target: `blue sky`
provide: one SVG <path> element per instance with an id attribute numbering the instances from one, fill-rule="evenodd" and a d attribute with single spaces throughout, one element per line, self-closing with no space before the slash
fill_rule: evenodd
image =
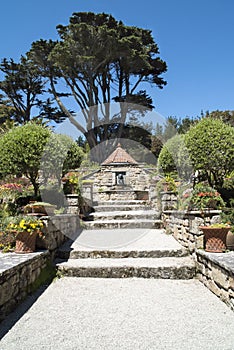
<path id="1" fill-rule="evenodd" d="M 165 117 L 173 115 L 182 118 L 186 116 L 195 117 L 200 115 L 201 111 L 226 110 L 234 110 L 234 27 L 233 22 L 234 4 L 233 0 L 198 0 L 194 1 L 182 0 L 146 0 L 142 1 L 132 0 L 42 0 L 38 1 L 26 0 L 4 1 L 1 5 L 0 38 L 0 59 L 12 57 L 16 60 L 29 49 L 33 41 L 41 39 L 57 39 L 56 24 L 67 24 L 69 19 L 73 12 L 86 11 L 111 13 L 116 19 L 121 20 L 127 25 L 132 25 L 144 28 L 151 29 L 160 50 L 160 57 L 167 62 L 168 71 L 163 77 L 169 84 L 162 90 L 155 88 L 149 91 L 153 98 L 156 111 Z"/>

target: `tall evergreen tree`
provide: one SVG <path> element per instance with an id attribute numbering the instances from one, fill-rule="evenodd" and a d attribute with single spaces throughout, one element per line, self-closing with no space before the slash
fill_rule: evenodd
<path id="1" fill-rule="evenodd" d="M 9 60 L 5 58 L 2 61 L 0 65 L 0 70 L 4 75 L 4 79 L 0 83 L 0 90 L 2 93 L 0 97 L 0 123 L 2 123 L 8 119 L 14 121 L 19 124 L 23 124 L 28 122 L 34 118 L 41 118 L 52 119 L 59 122 L 63 117 L 63 113 L 56 107 L 54 107 L 52 102 L 49 98 L 45 99 L 42 95 L 46 92 L 45 88 L 46 82 L 40 74 L 37 68 L 27 56 L 22 56 L 19 63 L 17 63 L 12 59 Z"/>
<path id="2" fill-rule="evenodd" d="M 166 63 L 158 57 L 159 49 L 153 38 L 150 30 L 127 26 L 110 15 L 102 13 L 103 14 L 85 13 L 81 12 L 72 14 L 68 25 L 58 25 L 57 28 L 60 39 L 56 41 L 50 41 L 40 40 L 33 43 L 29 55 L 42 74 L 50 82 L 50 90 L 62 111 L 77 128 L 81 132 L 85 135 L 91 148 L 95 146 L 100 142 L 108 138 L 108 129 L 110 124 L 117 123 L 124 126 L 128 113 L 137 113 L 141 116 L 148 110 L 153 108 L 151 97 L 141 87 L 144 82 L 162 88 L 166 83 L 160 75 L 167 71 Z M 85 122 L 83 123 L 70 112 L 65 101 L 65 97 L 71 97 L 82 112 Z M 110 107 L 112 101 L 120 102 L 120 111 L 113 116 Z M 67 89 L 62 91 L 60 81 L 65 82 Z M 119 137 L 123 129 L 119 127 Z"/>

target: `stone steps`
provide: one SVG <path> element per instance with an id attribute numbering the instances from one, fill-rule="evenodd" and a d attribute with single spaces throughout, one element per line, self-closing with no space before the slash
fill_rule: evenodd
<path id="1" fill-rule="evenodd" d="M 70 259 L 69 261 L 58 264 L 58 271 L 63 275 L 74 277 L 86 277 L 109 278 L 131 278 L 135 277 L 140 278 L 149 278 L 172 279 L 192 279 L 195 275 L 195 263 L 191 257 L 168 257 L 164 258 L 125 258 L 113 259 L 109 258 L 95 259 L 87 258 L 89 259 Z"/>
<path id="2" fill-rule="evenodd" d="M 94 206 L 112 206 L 125 205 L 129 206 L 136 205 L 143 205 L 148 204 L 149 206 L 149 202 L 146 200 L 110 200 L 108 201 L 94 202 Z"/>
<path id="3" fill-rule="evenodd" d="M 160 242 L 156 247 L 153 243 L 149 246 L 145 246 L 143 238 L 138 239 L 138 245 L 131 244 L 130 246 L 116 247 L 109 248 L 100 246 L 92 247 L 88 247 L 81 245 L 74 245 L 72 240 L 69 240 L 63 244 L 63 246 L 58 250 L 57 255 L 58 258 L 63 260 L 74 259 L 87 259 L 91 258 L 95 259 L 100 258 L 110 258 L 114 259 L 127 258 L 151 258 L 174 257 L 181 257 L 188 256 L 188 250 L 181 246 L 176 246 L 170 247 L 170 244 L 166 246 L 160 246 Z"/>
<path id="4" fill-rule="evenodd" d="M 96 203 L 93 209 L 95 211 L 83 218 L 83 226 L 87 229 L 107 229 L 130 228 L 162 228 L 162 223 L 160 219 L 160 213 L 152 209 L 148 201 L 144 200 L 116 200 L 112 201 L 104 201 Z"/>
<path id="5" fill-rule="evenodd" d="M 107 204 L 105 205 L 101 205 L 95 206 L 93 208 L 95 213 L 102 212 L 106 212 L 113 211 L 111 212 L 120 211 L 127 211 L 134 210 L 132 211 L 138 210 L 142 211 L 143 210 L 150 210 L 152 209 L 149 205 L 145 204 L 146 205 L 140 204 L 116 204 L 111 206 Z"/>
<path id="6" fill-rule="evenodd" d="M 154 210 L 128 210 L 124 211 L 113 211 L 95 212 L 88 215 L 90 216 L 86 217 L 86 219 L 87 220 L 93 221 L 102 220 L 102 221 L 109 220 L 134 220 L 132 219 L 138 220 L 147 219 L 156 220 L 160 218 L 160 213 L 159 213 Z"/>
<path id="7" fill-rule="evenodd" d="M 98 229 L 109 229 L 130 228 L 148 228 L 146 229 L 155 228 L 162 228 L 162 221 L 158 219 L 144 219 L 139 217 L 138 219 L 119 219 L 113 218 L 109 220 L 107 219 L 103 220 L 87 221 L 83 221 L 82 226 L 83 224 L 83 227 L 90 230 L 91 229 L 95 230 Z"/>
<path id="8" fill-rule="evenodd" d="M 66 242 L 58 251 L 57 269 L 63 275 L 81 277 L 116 278 L 133 277 L 154 278 L 173 279 L 189 279 L 195 277 L 195 261 L 188 255 L 188 251 L 183 247 L 170 235 L 166 235 L 163 230 L 153 229 L 148 230 L 136 229 L 121 229 L 116 230 L 84 230 L 78 238 L 74 242 L 71 240 Z"/>

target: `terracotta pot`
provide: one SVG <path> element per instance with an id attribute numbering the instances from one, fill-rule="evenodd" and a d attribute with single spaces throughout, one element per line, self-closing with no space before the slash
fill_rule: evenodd
<path id="1" fill-rule="evenodd" d="M 15 253 L 30 253 L 35 252 L 36 244 L 36 240 L 38 233 L 37 231 L 31 233 L 25 232 L 21 232 L 17 234 L 16 239 L 16 244 Z"/>
<path id="2" fill-rule="evenodd" d="M 204 232 L 204 235 L 205 251 L 210 252 L 221 253 L 226 251 L 224 250 L 227 250 L 226 242 L 226 238 L 228 233 L 230 229 L 230 227 L 220 228 L 214 227 L 204 226 L 199 228 Z"/>
<path id="3" fill-rule="evenodd" d="M 232 233 L 229 229 L 229 231 L 226 238 L 226 245 L 228 250 L 233 251 L 234 251 L 234 233 Z"/>

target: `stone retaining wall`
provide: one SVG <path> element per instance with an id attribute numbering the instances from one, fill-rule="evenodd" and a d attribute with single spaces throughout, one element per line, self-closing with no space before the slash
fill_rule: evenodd
<path id="1" fill-rule="evenodd" d="M 48 264 L 51 263 L 56 255 L 57 248 L 63 244 L 68 238 L 72 238 L 78 231 L 80 227 L 80 221 L 78 215 L 63 214 L 65 215 L 48 216 L 42 217 L 44 224 L 43 233 L 46 237 L 44 239 L 38 238 L 36 244 L 37 250 L 41 250 L 34 253 L 27 254 L 5 253 L 0 253 L 0 322 L 4 319 L 6 315 L 14 309 L 27 295 L 31 290 L 34 284 L 38 279 L 43 271 L 48 274 Z"/>
<path id="2" fill-rule="evenodd" d="M 208 253 L 199 249 L 196 253 L 197 265 L 197 275 L 200 281 L 215 294 L 230 307 L 234 311 L 234 252 L 222 253 Z"/>
<path id="3" fill-rule="evenodd" d="M 27 295 L 31 290 L 33 284 L 40 275 L 42 271 L 46 268 L 48 263 L 50 259 L 50 255 L 48 251 L 38 252 L 27 254 L 4 253 L 0 253 L 0 291 L 1 289 L 0 298 L 0 322 L 4 319 L 6 315 L 14 309 Z"/>
<path id="4" fill-rule="evenodd" d="M 38 236 L 37 243 L 37 248 L 49 250 L 52 258 L 54 258 L 57 248 L 63 244 L 67 239 L 73 237 L 80 227 L 80 220 L 78 215 L 68 214 L 61 214 L 63 215 L 47 216 L 41 217 L 44 223 L 43 233 L 45 238 L 39 238 Z"/>
<path id="5" fill-rule="evenodd" d="M 218 222 L 220 219 L 220 215 L 221 211 L 216 210 L 203 212 L 196 211 L 186 212 L 174 210 L 163 211 L 162 217 L 165 228 L 167 232 L 172 234 L 177 240 L 193 254 L 197 264 L 197 276 L 204 285 L 215 294 L 233 310 L 234 310 L 234 252 L 218 253 L 208 253 L 203 250 L 204 246 L 204 236 L 202 232 L 199 228 L 200 226 L 207 225 Z"/>
<path id="6" fill-rule="evenodd" d="M 211 210 L 202 212 L 198 211 L 192 211 L 188 212 L 175 210 L 169 210 L 167 211 L 163 211 L 162 216 L 163 223 L 164 227 L 168 233 L 172 233 L 176 240 L 177 240 L 192 253 L 199 248 L 204 248 L 204 237 L 203 232 L 198 227 L 211 224 L 218 222 L 220 218 L 221 210 Z"/>

